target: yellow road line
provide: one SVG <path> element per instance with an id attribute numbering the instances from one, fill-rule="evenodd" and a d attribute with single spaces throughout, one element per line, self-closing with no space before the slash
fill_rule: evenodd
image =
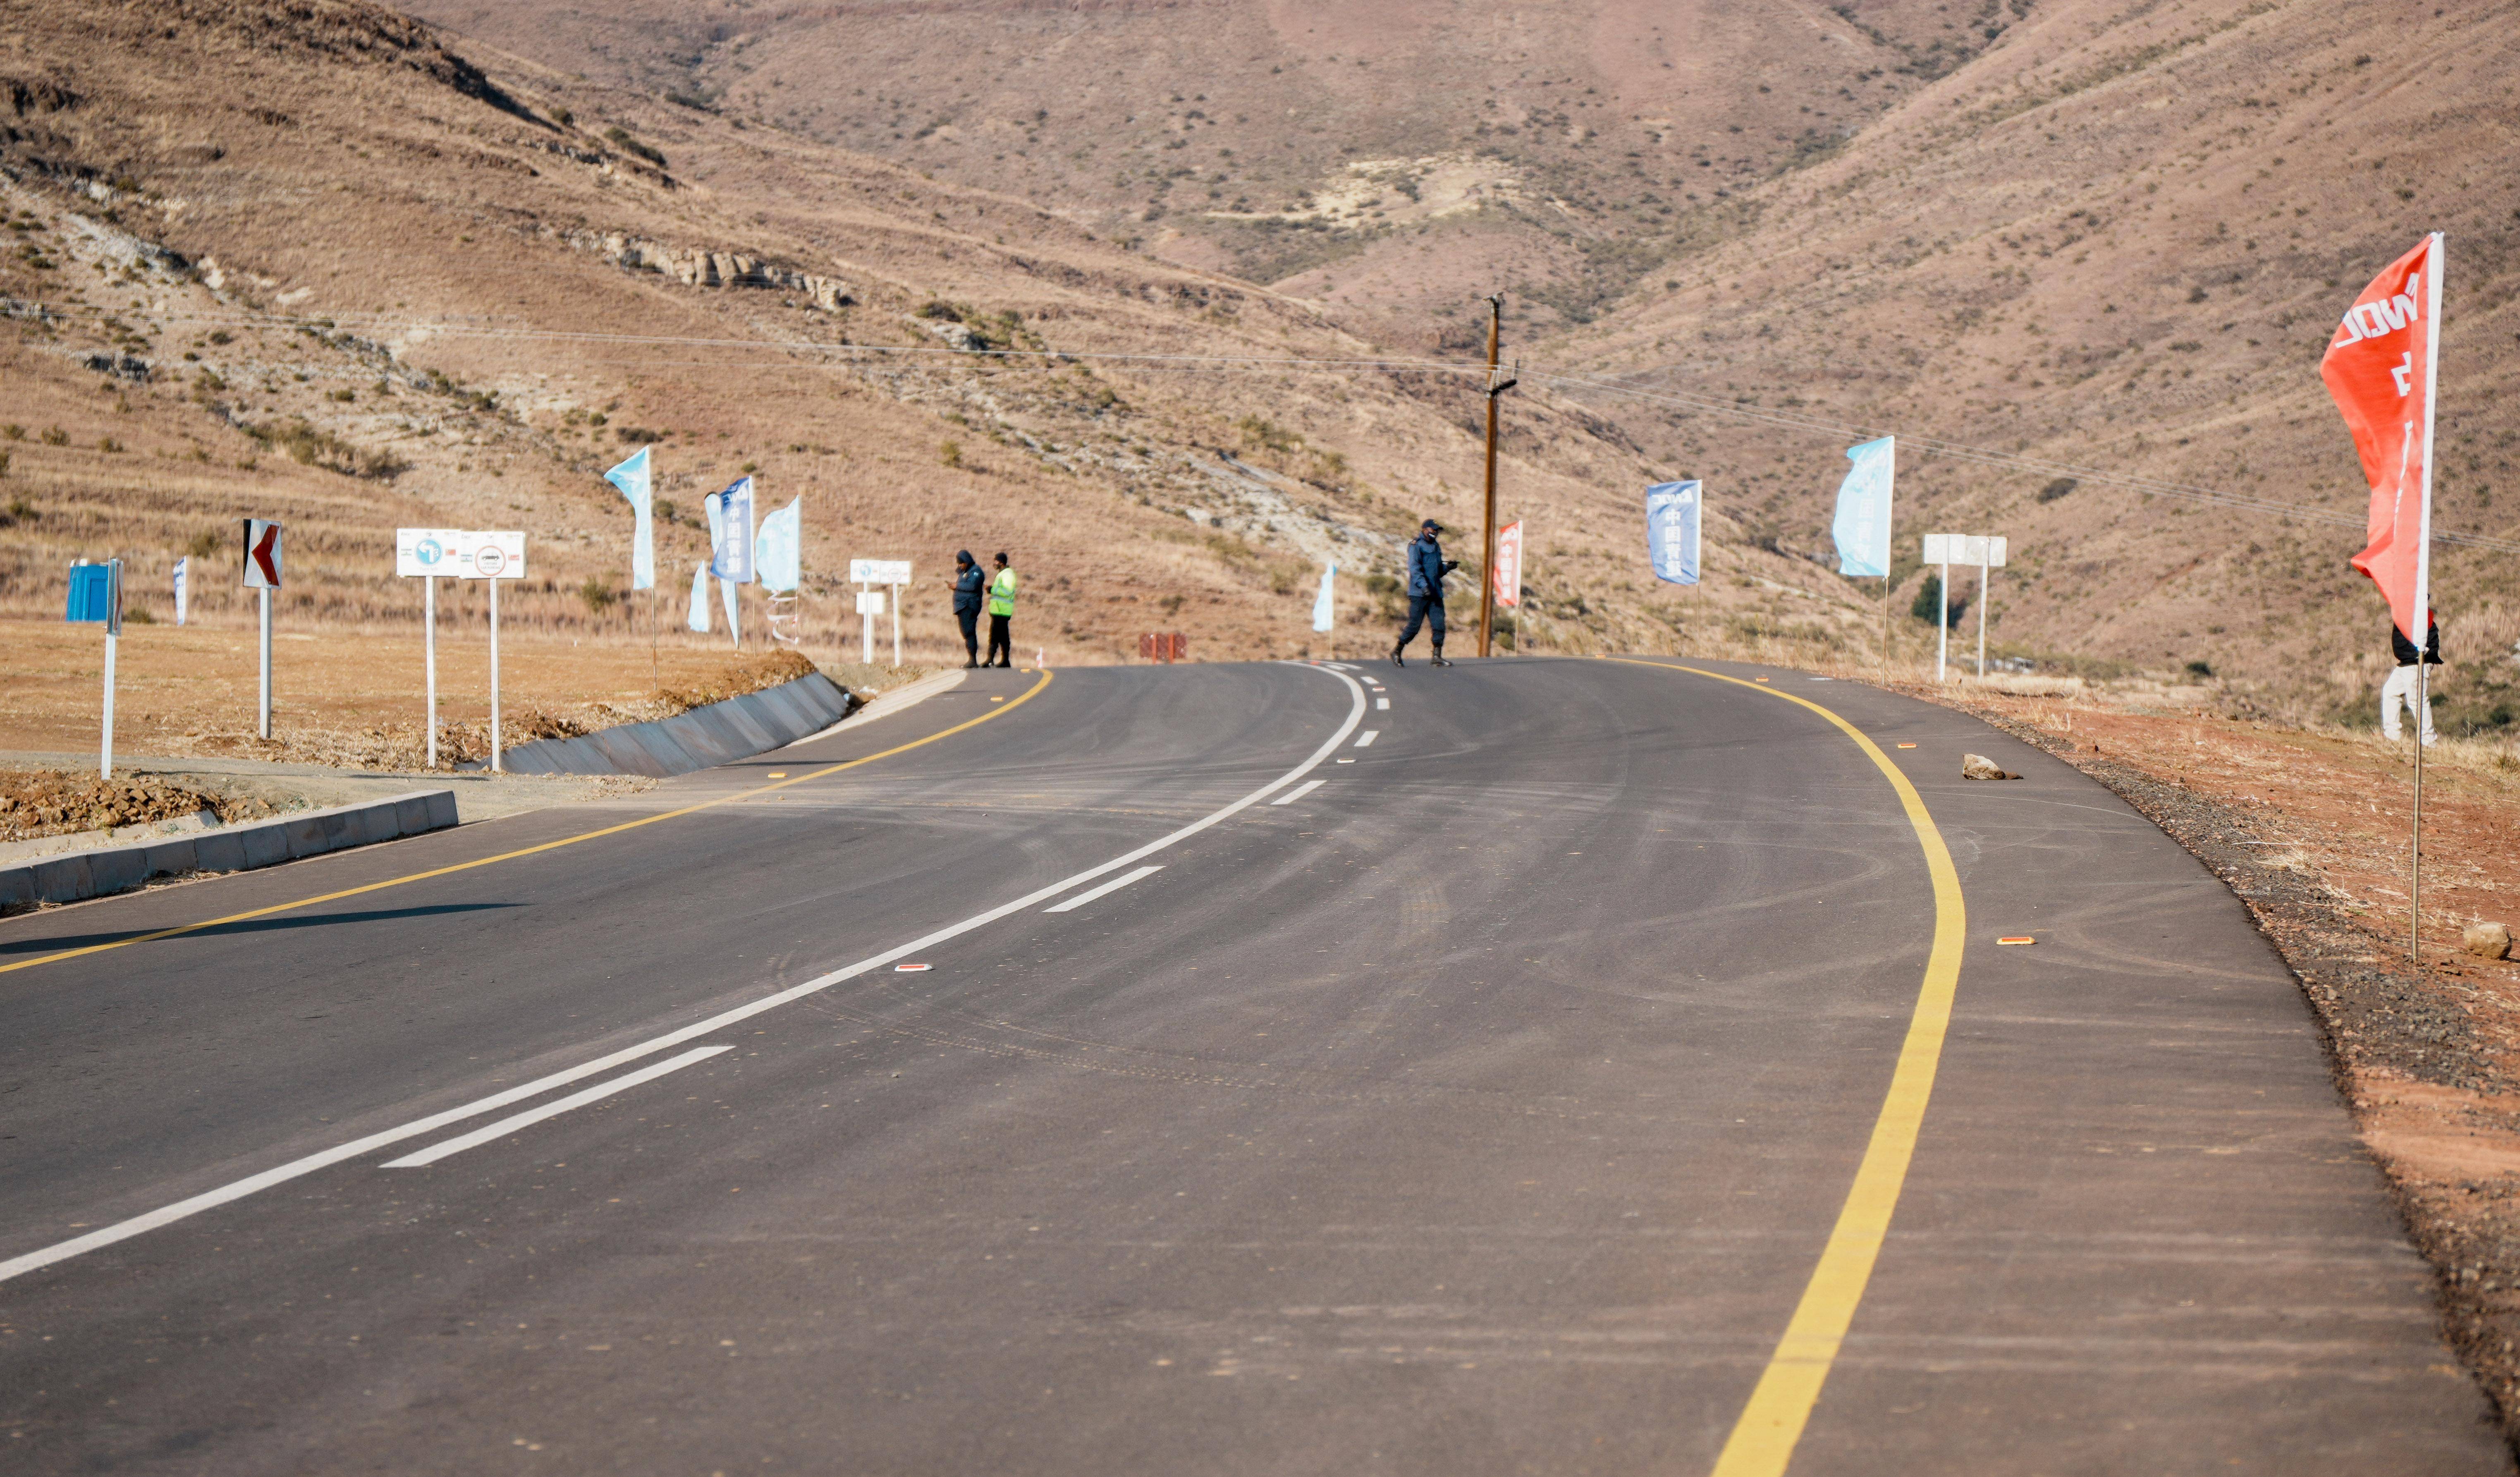
<path id="1" fill-rule="evenodd" d="M 815 781 L 934 742 L 1013 711 L 1048 686 L 1054 674 L 1043 667 L 1035 684 L 1020 695 L 965 722 L 919 739 L 854 760 L 832 765 L 792 779 L 628 822 L 508 852 L 320 895 L 94 945 L 60 952 L 0 966 L 4 973 L 300 909 L 529 856 L 634 829 Z"/>
<path id="2" fill-rule="evenodd" d="M 1865 1291 L 1895 1210 L 1921 1128 L 1956 995 L 1964 942 L 1964 900 L 1950 853 L 1918 793 L 1909 780 L 1866 735 L 1830 709 L 1792 694 L 1698 668 L 1614 658 L 1707 677 L 1790 701 L 1819 714 L 1848 736 L 1889 780 L 1921 847 L 1933 885 L 1936 920 L 1928 961 L 1898 1063 L 1868 1145 L 1834 1228 L 1784 1332 L 1717 1461 L 1713 1477 L 1779 1477 L 1785 1470 Z"/>

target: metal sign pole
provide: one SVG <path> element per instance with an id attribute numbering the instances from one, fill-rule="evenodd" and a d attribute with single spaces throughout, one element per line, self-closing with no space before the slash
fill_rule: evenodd
<path id="1" fill-rule="evenodd" d="M 112 770 L 117 642 L 121 618 L 120 559 L 108 560 L 109 603 L 106 633 L 101 748 L 101 779 L 112 780 Z"/>
<path id="2" fill-rule="evenodd" d="M 259 713 L 258 732 L 260 738 L 267 740 L 272 737 L 272 626 L 271 588 L 259 588 Z"/>
<path id="3" fill-rule="evenodd" d="M 1991 542 L 1982 546 L 1980 597 L 1979 601 L 1980 612 L 1978 635 L 1977 676 L 1980 681 L 1984 679 L 1986 659 L 1987 605 L 1989 602 L 1988 584 L 1991 565 Z"/>
<path id="4" fill-rule="evenodd" d="M 425 590 L 426 711 L 427 769 L 434 770 L 437 762 L 437 707 L 434 640 L 434 575 L 424 576 Z"/>
<path id="5" fill-rule="evenodd" d="M 499 649 L 498 589 L 499 581 L 495 576 L 489 579 L 489 636 L 491 769 L 493 773 L 503 773 L 503 754 L 501 738 L 500 668 Z"/>
<path id="6" fill-rule="evenodd" d="M 893 668 L 898 669 L 902 664 L 902 644 L 900 618 L 900 610 L 903 586 L 897 583 L 891 586 L 891 608 L 893 647 Z"/>
<path id="7" fill-rule="evenodd" d="M 1950 564 L 1947 559 L 1941 565 L 1939 584 L 1937 678 L 1938 685 L 1946 681 L 1949 626 L 1948 628 Z"/>
<path id="8" fill-rule="evenodd" d="M 870 587 L 868 583 L 860 582 L 857 603 L 861 620 L 862 649 L 862 664 L 872 665 L 873 655 L 872 615 L 868 608 L 867 595 Z"/>

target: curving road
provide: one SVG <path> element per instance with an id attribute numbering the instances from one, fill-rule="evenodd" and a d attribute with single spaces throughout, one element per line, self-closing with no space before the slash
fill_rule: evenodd
<path id="1" fill-rule="evenodd" d="M 0 922 L 0 1463 L 15 1472 L 1295 1473 L 2510 1473 L 2486 1406 L 2438 1338 L 2430 1284 L 2351 1128 L 2300 992 L 2228 891 L 2146 822 L 2074 770 L 1939 707 L 1776 669 L 1534 658 L 1435 670 L 1237 664 L 990 674 L 896 716 L 608 805 L 558 808 L 334 857 Z M 1964 748 L 2025 774 L 2013 784 L 1961 782 Z M 1943 929 L 1948 1031 L 1928 959 Z M 1867 1196 L 1897 1214 L 1868 1240 Z"/>

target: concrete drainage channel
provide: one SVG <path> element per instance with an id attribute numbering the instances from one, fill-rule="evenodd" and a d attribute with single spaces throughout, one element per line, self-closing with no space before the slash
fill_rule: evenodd
<path id="1" fill-rule="evenodd" d="M 158 876 L 245 871 L 454 827 L 460 822 L 455 791 L 434 789 L 292 814 L 262 822 L 162 836 L 140 843 L 76 850 L 0 867 L 0 914 L 39 905 L 76 902 L 133 889 Z M 824 733 L 865 704 L 816 672 L 781 686 L 698 708 L 672 718 L 612 729 L 575 738 L 535 741 L 508 751 L 505 767 L 518 774 L 674 776 L 747 757 Z M 931 679 L 901 694 L 914 700 L 940 685 Z"/>

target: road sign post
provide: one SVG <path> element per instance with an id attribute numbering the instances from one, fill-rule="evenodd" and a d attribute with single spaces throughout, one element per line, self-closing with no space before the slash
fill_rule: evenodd
<path id="1" fill-rule="evenodd" d="M 461 530 L 457 535 L 455 572 L 462 577 L 489 580 L 488 603 L 489 630 L 491 772 L 504 773 L 500 675 L 498 590 L 500 581 L 521 579 L 525 572 L 525 534 L 520 530 L 497 531 Z"/>
<path id="2" fill-rule="evenodd" d="M 272 738 L 272 592 L 283 585 L 282 524 L 269 520 L 245 518 L 241 586 L 259 592 L 259 649 L 258 735 L 265 739 Z"/>
<path id="3" fill-rule="evenodd" d="M 902 588 L 912 581 L 912 564 L 910 560 L 856 559 L 850 561 L 848 580 L 860 586 L 858 602 L 862 630 L 862 661 L 873 664 L 873 619 L 884 611 L 884 595 L 868 587 L 890 586 L 893 622 L 894 668 L 901 665 L 900 606 Z"/>
<path id="4" fill-rule="evenodd" d="M 439 574 L 453 574 L 461 532 L 453 529 L 400 528 L 396 531 L 396 575 L 403 577 L 417 577 L 424 580 L 425 682 L 427 768 L 435 769 L 437 761 L 438 713 L 434 645 L 434 583 Z"/>
<path id="5" fill-rule="evenodd" d="M 116 559 L 101 563 L 80 562 L 71 566 L 66 620 L 74 623 L 97 623 L 105 626 L 105 644 L 100 760 L 101 778 L 112 779 L 112 763 L 117 643 L 121 621 L 121 560 Z"/>
<path id="6" fill-rule="evenodd" d="M 2003 536 L 1988 536 L 1975 542 L 1981 570 L 1979 597 L 1979 617 L 1977 674 L 1981 682 L 1985 676 L 1988 606 L 1991 603 L 1991 570 L 2005 564 L 2006 541 Z"/>

